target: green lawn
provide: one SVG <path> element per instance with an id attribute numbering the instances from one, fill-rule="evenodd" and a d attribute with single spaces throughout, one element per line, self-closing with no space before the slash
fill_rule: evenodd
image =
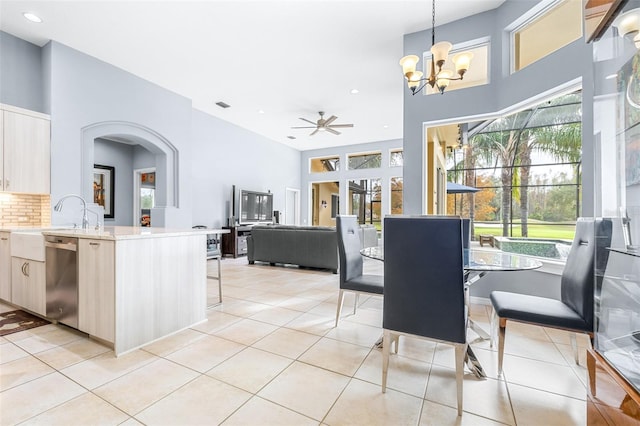
<path id="1" fill-rule="evenodd" d="M 529 233 L 528 237 L 533 238 L 547 238 L 572 240 L 575 232 L 575 225 L 571 224 L 552 224 L 541 222 L 528 223 L 528 229 Z M 474 223 L 474 235 L 485 235 L 502 236 L 502 223 Z M 516 237 L 521 237 L 520 223 L 514 223 L 512 228 L 513 236 Z"/>
<path id="2" fill-rule="evenodd" d="M 575 224 L 554 224 L 537 221 L 530 221 L 528 225 L 530 238 L 546 238 L 572 240 L 575 232 Z M 502 223 L 475 223 L 474 235 L 485 235 L 502 236 Z M 512 228 L 514 237 L 521 237 L 520 223 L 514 223 Z M 379 232 L 382 226 L 381 222 L 372 222 Z"/>

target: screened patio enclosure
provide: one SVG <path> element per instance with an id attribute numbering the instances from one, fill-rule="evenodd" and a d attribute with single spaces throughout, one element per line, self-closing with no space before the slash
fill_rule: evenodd
<path id="1" fill-rule="evenodd" d="M 555 98 L 507 116 L 481 122 L 468 123 L 465 144 L 451 151 L 447 159 L 448 181 L 480 189 L 474 194 L 448 194 L 447 210 L 449 214 L 456 214 L 472 219 L 474 236 L 481 234 L 511 237 L 572 239 L 575 221 L 580 215 L 581 191 L 581 104 L 582 92 L 578 91 Z"/>

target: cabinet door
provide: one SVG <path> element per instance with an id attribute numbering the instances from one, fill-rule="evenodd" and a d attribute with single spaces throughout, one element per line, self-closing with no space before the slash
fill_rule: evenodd
<path id="1" fill-rule="evenodd" d="M 45 119 L 30 116 L 10 111 L 3 111 L 4 156 L 3 160 L 4 172 L 4 191 L 50 194 L 50 121 Z"/>
<path id="2" fill-rule="evenodd" d="M 0 298 L 11 303 L 11 266 L 10 243 L 10 233 L 6 232 L 0 232 Z"/>
<path id="3" fill-rule="evenodd" d="M 79 239 L 78 245 L 79 285 L 78 291 L 79 303 L 78 311 L 79 317 L 79 329 L 91 335 L 109 342 L 115 342 L 115 243 L 111 241 L 84 239 Z"/>
<path id="4" fill-rule="evenodd" d="M 12 295 L 12 303 L 44 316 L 46 315 L 46 292 L 45 269 L 45 263 L 16 257 L 11 257 L 11 273 L 12 283 L 11 287 Z"/>

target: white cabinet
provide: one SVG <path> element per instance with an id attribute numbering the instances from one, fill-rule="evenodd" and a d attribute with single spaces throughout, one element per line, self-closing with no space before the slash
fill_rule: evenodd
<path id="1" fill-rule="evenodd" d="M 46 292 L 45 269 L 45 263 L 41 261 L 37 261 L 18 257 L 11 257 L 11 277 L 12 283 L 11 287 L 12 303 L 44 316 L 46 315 Z"/>
<path id="2" fill-rule="evenodd" d="M 11 303 L 11 263 L 10 240 L 10 232 L 0 232 L 0 298 Z"/>
<path id="3" fill-rule="evenodd" d="M 79 318 L 79 330 L 109 342 L 115 342 L 115 241 L 87 239 L 80 238 L 78 244 L 78 263 L 79 267 L 78 290 L 79 304 L 78 308 Z"/>
<path id="4" fill-rule="evenodd" d="M 18 108 L 0 105 L 2 116 L 0 123 L 0 131 L 2 149 L 0 155 L 0 190 L 10 192 L 50 194 L 50 121 L 45 115 Z"/>

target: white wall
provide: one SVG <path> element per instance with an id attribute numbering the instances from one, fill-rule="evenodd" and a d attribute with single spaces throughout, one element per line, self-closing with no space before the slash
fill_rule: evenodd
<path id="1" fill-rule="evenodd" d="M 88 200 L 92 199 L 91 180 L 94 163 L 117 161 L 116 180 L 127 179 L 127 185 L 116 183 L 116 219 L 106 225 L 130 223 L 132 212 L 132 168 L 157 166 L 161 175 L 164 165 L 158 163 L 158 152 L 143 154 L 134 147 L 129 154 L 106 150 L 104 145 L 83 142 L 83 130 L 102 123 L 131 123 L 176 148 L 176 197 L 153 212 L 162 216 L 161 227 L 190 227 L 195 224 L 218 226 L 226 224 L 232 186 L 274 193 L 274 210 L 284 210 L 285 187 L 300 188 L 300 152 L 193 109 L 190 100 L 97 59 L 53 41 L 41 48 L 16 39 L 16 48 L 0 51 L 0 62 L 16 64 L 15 74 L 32 71 L 19 69 L 23 62 L 13 61 L 25 48 L 32 56 L 39 52 L 42 60 L 43 92 L 41 96 L 44 110 L 51 114 L 51 194 L 53 202 L 68 193 L 82 194 Z M 4 88 L 0 88 L 3 102 L 12 99 Z M 25 107 L 27 99 L 9 102 Z M 11 41 L 13 36 L 1 34 Z M 162 183 L 162 177 L 157 175 L 158 182 Z"/>
<path id="2" fill-rule="evenodd" d="M 43 113 L 49 113 L 45 106 L 43 94 L 43 73 L 41 49 L 37 46 L 4 32 L 0 31 L 0 54 L 2 58 L 0 62 L 0 102 L 11 105 Z"/>
<path id="3" fill-rule="evenodd" d="M 241 189 L 273 193 L 273 210 L 285 211 L 285 188 L 300 188 L 300 152 L 197 110 L 193 110 L 192 121 L 192 140 L 195 152 L 191 163 L 193 202 L 192 224 L 220 227 L 226 225 L 231 200 L 232 186 L 236 186 L 236 197 Z"/>

